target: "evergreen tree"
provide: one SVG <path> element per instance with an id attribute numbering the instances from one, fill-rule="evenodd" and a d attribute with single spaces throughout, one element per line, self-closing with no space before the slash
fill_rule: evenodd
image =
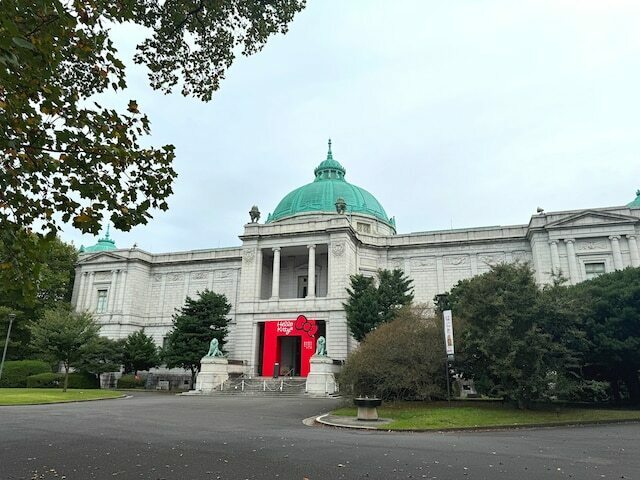
<path id="1" fill-rule="evenodd" d="M 382 269 L 378 273 L 378 287 L 375 286 L 374 278 L 364 276 L 360 274 L 351 276 L 351 286 L 347 291 L 349 298 L 347 303 L 343 304 L 347 317 L 347 323 L 351 333 L 356 340 L 362 341 L 368 333 L 375 329 L 378 325 L 392 321 L 401 307 L 409 304 L 413 301 L 412 281 L 405 276 L 401 270 L 396 269 L 392 271 Z"/>
<path id="2" fill-rule="evenodd" d="M 227 316 L 231 308 L 225 295 L 215 293 L 208 290 L 198 293 L 198 299 L 187 298 L 184 305 L 173 318 L 173 328 L 166 339 L 166 344 L 162 354 L 163 359 L 168 368 L 179 367 L 190 370 L 192 386 L 194 384 L 196 375 L 200 368 L 200 361 L 208 350 L 210 341 L 214 338 L 218 339 L 220 349 L 222 350 L 226 342 L 229 320 Z"/>
<path id="3" fill-rule="evenodd" d="M 75 313 L 63 306 L 55 309 L 45 311 L 42 319 L 31 325 L 31 339 L 32 347 L 41 355 L 53 361 L 62 363 L 65 373 L 63 390 L 66 391 L 68 384 L 69 368 L 77 366 L 82 356 L 82 347 L 95 341 L 98 336 L 99 327 L 89 313 Z"/>
<path id="4" fill-rule="evenodd" d="M 583 315 L 582 328 L 586 336 L 586 344 L 583 349 L 584 353 L 583 374 L 591 380 L 604 380 L 609 382 L 614 399 L 619 400 L 627 397 L 634 402 L 640 403 L 640 268 L 629 268 L 603 275 L 592 280 L 570 287 L 570 291 L 582 307 Z"/>
<path id="5" fill-rule="evenodd" d="M 123 360 L 125 372 L 131 372 L 135 374 L 139 371 L 143 371 L 158 366 L 160 362 L 158 349 L 153 339 L 145 334 L 142 329 L 129 335 L 124 342 L 123 347 Z"/>
<path id="6" fill-rule="evenodd" d="M 120 340 L 113 340 L 106 337 L 98 337 L 81 348 L 81 355 L 79 360 L 76 365 L 76 369 L 90 373 L 98 377 L 103 373 L 119 371 L 123 363 L 124 347 L 124 341 Z"/>
<path id="7" fill-rule="evenodd" d="M 458 336 L 457 363 L 465 377 L 474 379 L 477 389 L 482 393 L 516 402 L 522 408 L 528 407 L 532 402 L 567 395 L 569 391 L 560 391 L 560 385 L 564 388 L 579 388 L 579 382 L 564 381 L 571 377 L 578 363 L 578 353 L 570 346 L 569 338 L 577 332 L 572 326 L 569 305 L 556 291 L 543 292 L 537 286 L 531 268 L 527 265 L 512 265 L 502 264 L 491 268 L 489 272 L 460 282 L 452 289 L 449 298 L 454 316 L 463 322 Z"/>

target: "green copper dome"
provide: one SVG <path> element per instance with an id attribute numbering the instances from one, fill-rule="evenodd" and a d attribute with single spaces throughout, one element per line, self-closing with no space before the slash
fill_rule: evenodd
<path id="1" fill-rule="evenodd" d="M 321 212 L 336 213 L 336 202 L 340 197 L 346 204 L 346 214 L 355 213 L 369 215 L 374 217 L 395 229 L 395 221 L 388 217 L 384 209 L 375 197 L 367 191 L 349 183 L 344 179 L 346 172 L 345 168 L 337 161 L 333 157 L 331 149 L 331 140 L 329 140 L 327 158 L 314 170 L 315 178 L 314 182 L 305 185 L 291 192 L 282 199 L 273 213 L 268 216 L 266 223 L 270 223 L 304 213 Z"/>
<path id="2" fill-rule="evenodd" d="M 108 224 L 106 233 L 104 238 L 100 238 L 96 244 L 92 246 L 86 247 L 80 246 L 80 252 L 84 252 L 89 253 L 94 252 L 114 250 L 117 248 L 114 241 L 110 237 L 109 230 L 109 226 Z"/>
<path id="3" fill-rule="evenodd" d="M 634 201 L 630 202 L 630 203 L 626 205 L 631 208 L 640 208 L 640 188 L 636 193 L 636 197 Z"/>

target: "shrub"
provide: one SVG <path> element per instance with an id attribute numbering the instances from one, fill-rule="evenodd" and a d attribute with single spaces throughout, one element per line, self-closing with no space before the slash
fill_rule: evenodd
<path id="1" fill-rule="evenodd" d="M 42 374 L 33 375 L 27 378 L 27 388 L 62 388 L 64 381 L 64 373 L 40 373 Z M 81 372 L 69 373 L 69 381 L 68 388 L 77 389 L 94 389 L 99 388 L 98 382 L 94 375 Z"/>
<path id="2" fill-rule="evenodd" d="M 354 395 L 376 396 L 386 400 L 428 400 L 444 397 L 444 360 L 445 356 L 443 336 L 439 324 L 434 317 L 426 315 L 423 309 L 415 307 L 404 307 L 398 313 L 396 319 L 389 323 L 384 324 L 368 334 L 357 350 L 349 356 L 339 378 L 341 385 L 352 386 Z"/>
<path id="3" fill-rule="evenodd" d="M 15 388 L 22 388 L 27 387 L 27 377 L 37 374 L 51 372 L 51 368 L 48 363 L 40 360 L 20 360 L 16 361 L 9 361 L 5 362 L 0 383 L 0 387 Z"/>
<path id="4" fill-rule="evenodd" d="M 117 384 L 117 388 L 127 389 L 138 388 L 145 388 L 145 378 L 137 378 L 133 375 L 123 375 L 118 379 Z"/>

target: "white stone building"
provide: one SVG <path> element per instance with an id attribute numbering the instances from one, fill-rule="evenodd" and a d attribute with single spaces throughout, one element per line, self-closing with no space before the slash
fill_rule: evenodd
<path id="1" fill-rule="evenodd" d="M 551 282 L 553 272 L 561 272 L 573 284 L 602 273 L 640 264 L 640 195 L 627 206 L 542 213 L 532 216 L 527 224 L 400 234 L 396 233 L 395 222 L 370 193 L 345 181 L 345 168 L 332 158 L 330 146 L 327 159 L 316 168 L 314 181 L 288 194 L 264 223 L 247 223 L 244 228 L 241 247 L 152 254 L 136 248 L 118 249 L 108 235 L 82 253 L 77 266 L 73 302 L 77 310 L 89 310 L 95 313 L 106 337 L 121 338 L 141 328 L 161 345 L 172 324 L 174 310 L 183 305 L 185 298 L 205 289 L 225 294 L 232 306 L 228 348 L 230 358 L 245 361 L 247 373 L 270 375 L 275 361 L 292 368 L 298 374 L 306 374 L 304 350 L 315 348 L 295 322 L 301 314 L 315 322 L 320 334 L 326 335 L 329 356 L 343 360 L 356 345 L 348 332 L 343 305 L 351 274 L 372 275 L 381 268 L 401 268 L 413 281 L 416 302 L 431 302 L 436 294 L 447 291 L 460 280 L 485 272 L 494 264 L 501 262 L 528 261 L 534 267 L 539 284 Z"/>

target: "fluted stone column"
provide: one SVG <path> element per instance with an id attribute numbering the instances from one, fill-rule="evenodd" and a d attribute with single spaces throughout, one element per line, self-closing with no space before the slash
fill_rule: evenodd
<path id="1" fill-rule="evenodd" d="M 280 254 L 281 250 L 279 246 L 273 249 L 274 255 L 273 261 L 272 282 L 272 292 L 271 299 L 279 299 L 280 269 Z"/>
<path id="2" fill-rule="evenodd" d="M 315 298 L 315 257 L 316 245 L 308 245 L 308 285 L 307 298 Z"/>
<path id="3" fill-rule="evenodd" d="M 116 293 L 115 288 L 116 290 L 117 277 L 120 270 L 112 270 L 111 275 L 111 280 L 108 295 L 107 305 L 107 309 L 105 313 L 108 312 L 113 313 L 115 310 Z"/>
<path id="4" fill-rule="evenodd" d="M 549 244 L 551 249 L 552 269 L 553 273 L 557 275 L 561 271 L 559 254 L 558 247 L 558 241 L 550 241 Z"/>
<path id="5" fill-rule="evenodd" d="M 262 295 L 262 285 L 263 263 L 263 256 L 262 249 L 258 247 L 256 258 L 256 281 L 255 296 L 254 300 L 260 300 Z"/>
<path id="6" fill-rule="evenodd" d="M 117 307 L 119 312 L 124 312 L 124 303 L 126 284 L 127 270 L 122 270 L 120 276 L 119 288 L 118 293 L 119 293 L 117 303 Z"/>
<path id="7" fill-rule="evenodd" d="M 575 243 L 575 239 L 565 239 L 564 241 L 566 245 L 569 269 L 570 283 L 574 284 L 578 283 L 580 280 L 576 259 L 574 243 Z"/>
<path id="8" fill-rule="evenodd" d="M 631 264 L 634 267 L 640 267 L 640 252 L 638 248 L 637 237 L 634 235 L 628 235 L 627 237 L 629 245 Z"/>
<path id="9" fill-rule="evenodd" d="M 623 263 L 621 251 L 619 242 L 620 236 L 614 235 L 609 237 L 611 244 L 612 249 L 613 257 L 614 268 L 617 270 L 621 270 L 623 267 Z"/>
<path id="10" fill-rule="evenodd" d="M 76 301 L 76 309 L 81 312 L 84 308 L 85 299 L 85 295 L 87 284 L 88 276 L 87 272 L 83 272 L 80 276 L 80 281 L 78 289 L 78 295 Z"/>
<path id="11" fill-rule="evenodd" d="M 95 272 L 89 272 L 89 279 L 87 285 L 88 289 L 86 297 L 87 297 L 85 309 L 91 311 L 95 311 L 94 299 L 95 295 L 94 280 L 95 276 Z"/>

